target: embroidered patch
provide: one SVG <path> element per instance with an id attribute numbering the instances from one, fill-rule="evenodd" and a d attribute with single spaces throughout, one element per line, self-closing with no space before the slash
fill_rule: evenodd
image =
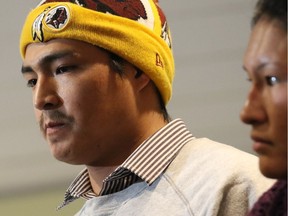
<path id="1" fill-rule="evenodd" d="M 32 37 L 34 41 L 37 39 L 41 42 L 43 42 L 45 37 L 43 29 L 43 24 L 48 27 L 47 28 L 54 30 L 60 30 L 64 28 L 69 21 L 70 15 L 68 8 L 64 6 L 58 6 L 54 8 L 48 7 L 39 15 L 38 15 L 33 23 L 32 28 Z"/>
<path id="2" fill-rule="evenodd" d="M 48 11 L 47 12 L 45 19 L 45 24 L 52 29 L 54 29 L 59 30 L 64 28 L 68 22 L 70 17 L 70 14 L 68 8 L 64 6 L 58 6 Z"/>
<path id="3" fill-rule="evenodd" d="M 156 54 L 156 66 L 158 66 L 162 68 L 163 68 L 163 64 L 159 54 L 157 52 Z"/>

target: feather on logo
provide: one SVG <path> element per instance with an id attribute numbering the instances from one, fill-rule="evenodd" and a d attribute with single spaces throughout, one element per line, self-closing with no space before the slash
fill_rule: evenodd
<path id="1" fill-rule="evenodd" d="M 32 37 L 34 41 L 37 39 L 41 42 L 45 41 L 44 40 L 43 28 L 43 24 L 42 22 L 44 18 L 47 11 L 50 7 L 46 8 L 40 15 L 39 14 L 33 23 L 32 28 Z"/>

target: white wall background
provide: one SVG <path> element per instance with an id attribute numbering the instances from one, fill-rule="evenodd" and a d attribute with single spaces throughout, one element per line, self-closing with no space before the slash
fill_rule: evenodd
<path id="1" fill-rule="evenodd" d="M 251 0 L 204 0 L 198 1 L 194 0 L 160 0 L 160 4 L 166 13 L 171 28 L 176 65 L 176 73 L 173 98 L 168 108 L 173 118 L 182 117 L 195 136 L 200 137 L 205 136 L 250 152 L 249 128 L 241 123 L 239 119 L 239 112 L 244 101 L 247 88 L 246 77 L 242 69 L 242 58 L 250 31 L 250 21 L 255 1 Z M 38 2 L 34 0 L 9 0 L 2 4 L 0 10 L 1 29 L 0 44 L 1 77 L 0 82 L 0 160 L 0 198 L 30 190 L 40 190 L 54 186 L 68 185 L 82 167 L 71 166 L 57 161 L 51 156 L 47 146 L 40 136 L 33 114 L 30 89 L 26 88 L 25 83 L 20 73 L 21 61 L 18 49 L 19 34 L 26 15 Z"/>

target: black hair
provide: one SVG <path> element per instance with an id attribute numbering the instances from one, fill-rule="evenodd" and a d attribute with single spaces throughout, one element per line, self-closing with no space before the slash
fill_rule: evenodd
<path id="1" fill-rule="evenodd" d="M 110 66 L 121 76 L 124 74 L 124 63 L 127 61 L 117 55 L 108 51 L 106 52 L 108 52 L 110 56 L 111 62 Z M 163 100 L 160 92 L 154 83 L 153 82 L 158 99 L 160 107 L 161 112 L 165 121 L 168 122 L 172 121 L 171 120 L 171 118 L 169 115 L 164 102 Z M 136 68 L 136 73 L 135 77 L 136 79 L 141 76 L 142 72 L 143 73 L 140 69 Z"/>
<path id="2" fill-rule="evenodd" d="M 252 19 L 252 26 L 256 25 L 257 22 L 264 16 L 272 20 L 273 19 L 274 19 L 278 20 L 284 30 L 287 32 L 287 0 L 258 0 L 255 7 L 255 11 L 254 15 Z"/>

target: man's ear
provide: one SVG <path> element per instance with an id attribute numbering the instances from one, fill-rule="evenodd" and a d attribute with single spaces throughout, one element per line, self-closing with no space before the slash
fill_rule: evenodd
<path id="1" fill-rule="evenodd" d="M 136 79 L 140 77 L 143 73 L 141 70 L 137 69 L 136 68 L 136 73 L 134 77 L 136 78 Z"/>
<path id="2" fill-rule="evenodd" d="M 137 87 L 139 91 L 143 89 L 149 84 L 150 80 L 150 78 L 144 73 L 140 70 L 138 69 L 136 69 L 136 75 L 135 73 L 134 77 L 136 80 L 135 82 L 137 83 Z"/>

